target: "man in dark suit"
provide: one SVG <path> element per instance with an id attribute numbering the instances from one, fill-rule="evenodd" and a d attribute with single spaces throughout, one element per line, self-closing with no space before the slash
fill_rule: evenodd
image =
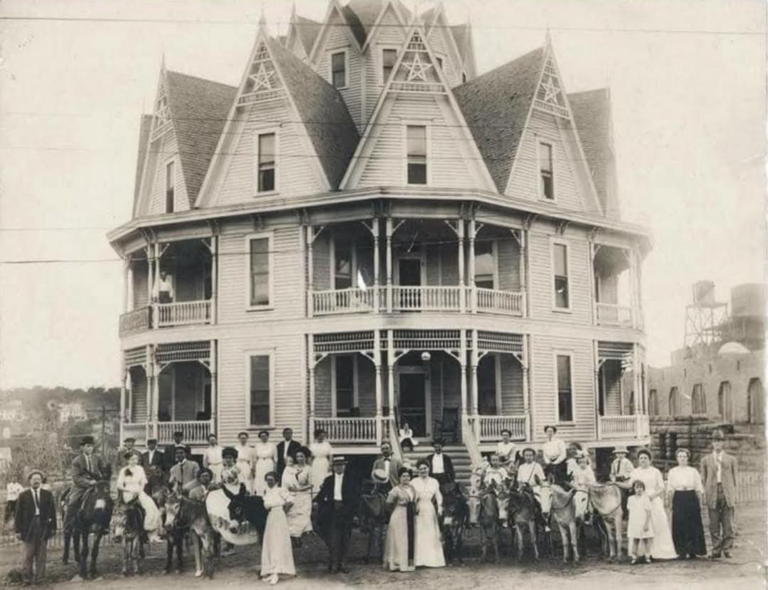
<path id="1" fill-rule="evenodd" d="M 279 476 L 281 477 L 286 465 L 286 457 L 289 456 L 295 459 L 296 452 L 301 448 L 301 444 L 292 439 L 293 433 L 292 428 L 285 428 L 283 431 L 283 435 L 284 439 L 277 446 L 278 455 L 277 470 Z"/>
<path id="2" fill-rule="evenodd" d="M 33 470 L 28 477 L 30 488 L 20 494 L 16 505 L 15 516 L 15 530 L 16 538 L 23 542 L 23 581 L 25 585 L 32 583 L 39 584 L 43 582 L 46 569 L 47 542 L 56 532 L 56 518 L 55 505 L 52 493 L 41 488 L 44 476 L 41 470 Z"/>
<path id="3" fill-rule="evenodd" d="M 183 431 L 175 431 L 173 434 L 173 443 L 165 447 L 164 452 L 164 461 L 166 474 L 170 472 L 170 470 L 176 463 L 176 448 L 187 448 L 183 441 Z"/>
<path id="4" fill-rule="evenodd" d="M 431 476 L 437 480 L 442 485 L 447 483 L 451 483 L 455 481 L 455 470 L 451 458 L 442 452 L 443 442 L 438 439 L 433 442 L 434 453 L 427 456 L 427 462 L 429 463 Z"/>
<path id="5" fill-rule="evenodd" d="M 128 465 L 128 460 L 125 455 L 131 454 L 137 456 L 141 465 L 142 456 L 141 452 L 134 447 L 136 441 L 132 436 L 125 439 L 122 447 L 118 449 L 117 458 L 117 468 L 118 472 L 124 467 Z"/>
<path id="6" fill-rule="evenodd" d="M 188 451 L 187 447 L 176 447 L 176 464 L 170 469 L 169 484 L 172 485 L 177 483 L 181 485 L 182 491 L 187 492 L 197 484 L 197 474 L 200 468 L 197 462 L 187 459 Z"/>
<path id="7" fill-rule="evenodd" d="M 111 475 L 111 470 L 108 464 L 100 457 L 93 454 L 95 440 L 92 436 L 85 436 L 81 441 L 81 453 L 72 461 L 71 472 L 73 480 L 73 485 L 70 491 L 65 520 L 64 529 L 67 530 L 73 528 L 78 510 L 85 493 L 101 481 L 108 481 Z"/>
<path id="8" fill-rule="evenodd" d="M 727 558 L 731 557 L 730 551 L 733 543 L 734 535 L 732 518 L 736 495 L 737 459 L 723 450 L 726 435 L 719 429 L 712 432 L 712 442 L 713 452 L 702 457 L 700 465 L 701 478 L 704 490 L 704 500 L 709 510 L 710 531 L 712 547 L 710 559 L 720 558 L 722 554 Z"/>
<path id="9" fill-rule="evenodd" d="M 321 534 L 324 538 L 329 548 L 329 561 L 328 572 L 333 573 L 348 573 L 345 563 L 350 543 L 353 521 L 358 509 L 360 497 L 359 487 L 351 475 L 345 474 L 346 462 L 345 458 L 341 456 L 335 456 L 333 460 L 333 473 L 325 479 L 315 500 L 317 507 L 318 522 Z"/>
<path id="10" fill-rule="evenodd" d="M 146 474 L 148 482 L 147 486 L 149 494 L 153 487 L 163 482 L 165 467 L 163 454 L 157 448 L 157 439 L 151 438 L 147 440 L 147 446 L 148 450 L 142 454 L 141 462 Z"/>
<path id="11" fill-rule="evenodd" d="M 385 490 L 388 491 L 399 484 L 399 471 L 403 465 L 393 454 L 390 442 L 383 442 L 381 446 L 381 455 L 375 461 L 372 468 L 371 478 L 375 483 L 383 485 Z"/>

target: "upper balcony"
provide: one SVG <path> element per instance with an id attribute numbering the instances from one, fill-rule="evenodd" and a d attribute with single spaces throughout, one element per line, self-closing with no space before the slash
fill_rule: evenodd
<path id="1" fill-rule="evenodd" d="M 215 263 L 208 240 L 185 240 L 151 245 L 139 254 L 135 254 L 126 261 L 126 312 L 120 316 L 119 333 L 121 337 L 149 330 L 188 325 L 212 323 L 214 312 Z"/>
<path id="2" fill-rule="evenodd" d="M 594 299 L 594 313 L 595 323 L 599 325 L 618 327 L 640 328 L 641 315 L 637 310 L 639 299 L 637 295 L 637 268 L 632 250 L 601 244 L 596 244 L 593 249 Z"/>
<path id="3" fill-rule="evenodd" d="M 385 227 L 382 233 L 379 221 L 343 223 L 310 229 L 309 266 L 310 270 L 309 314 L 313 316 L 356 313 L 464 312 L 524 316 L 526 309 L 523 266 L 524 262 L 520 231 L 478 224 L 473 221 L 432 219 L 381 220 Z"/>

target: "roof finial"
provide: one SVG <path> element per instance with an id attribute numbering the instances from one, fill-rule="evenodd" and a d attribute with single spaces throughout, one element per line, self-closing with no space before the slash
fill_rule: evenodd
<path id="1" fill-rule="evenodd" d="M 552 43 L 550 28 L 548 24 L 546 28 L 545 39 L 545 43 L 547 47 L 551 46 L 551 41 Z"/>
<path id="2" fill-rule="evenodd" d="M 266 29 L 267 23 L 264 6 L 264 2 L 262 0 L 261 7 L 261 12 L 259 20 L 259 28 L 262 29 Z"/>
<path id="3" fill-rule="evenodd" d="M 296 4 L 295 0 L 292 0 L 292 5 L 290 21 L 291 20 L 292 23 L 296 18 L 297 14 L 296 13 Z"/>

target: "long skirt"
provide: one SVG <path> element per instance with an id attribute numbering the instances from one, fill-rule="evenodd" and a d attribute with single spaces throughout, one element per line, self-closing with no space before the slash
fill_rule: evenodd
<path id="1" fill-rule="evenodd" d="M 312 499 L 311 490 L 299 492 L 292 492 L 291 496 L 293 503 L 287 514 L 287 518 L 290 535 L 293 537 L 300 537 L 305 533 L 312 532 L 311 513 L 312 515 Z"/>
<path id="2" fill-rule="evenodd" d="M 699 500 L 695 491 L 689 490 L 687 491 L 675 491 L 673 497 L 672 530 L 673 539 L 676 551 L 681 556 L 706 554 L 706 547 Z"/>
<path id="3" fill-rule="evenodd" d="M 265 478 L 266 474 L 275 470 L 275 465 L 273 459 L 269 458 L 260 458 L 256 461 L 255 470 L 255 475 L 253 485 L 253 493 L 258 496 L 263 496 L 266 486 Z"/>
<path id="4" fill-rule="evenodd" d="M 677 557 L 668 522 L 663 500 L 659 495 L 651 503 L 651 517 L 654 536 L 650 550 L 651 556 L 655 559 L 673 559 Z"/>
<path id="5" fill-rule="evenodd" d="M 391 515 L 388 526 L 384 552 L 384 567 L 392 571 L 411 571 L 415 570 L 414 561 L 414 529 L 413 506 L 396 505 Z"/>
<path id="6" fill-rule="evenodd" d="M 330 473 L 330 463 L 327 456 L 315 456 L 311 465 L 311 475 L 313 486 L 313 493 L 317 494 L 326 478 Z"/>
<path id="7" fill-rule="evenodd" d="M 437 516 L 432 502 L 427 500 L 419 500 L 418 505 L 418 513 L 415 518 L 415 537 L 414 566 L 445 567 L 445 561 Z"/>
<path id="8" fill-rule="evenodd" d="M 269 510 L 262 544 L 261 563 L 261 575 L 265 576 L 273 574 L 284 574 L 295 575 L 295 567 L 287 519 L 282 506 L 277 506 Z"/>
<path id="9" fill-rule="evenodd" d="M 145 513 L 144 522 L 144 527 L 145 531 L 155 531 L 159 529 L 161 525 L 161 516 L 158 507 L 149 495 L 142 491 L 138 492 L 123 492 L 123 499 L 126 503 L 132 501 L 138 494 L 138 501 Z"/>

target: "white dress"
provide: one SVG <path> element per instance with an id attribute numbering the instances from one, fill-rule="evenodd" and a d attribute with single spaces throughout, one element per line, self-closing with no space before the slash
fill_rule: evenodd
<path id="1" fill-rule="evenodd" d="M 222 450 L 223 450 L 221 446 L 217 445 L 218 446 L 206 448 L 203 454 L 203 466 L 211 470 L 213 474 L 212 483 L 219 483 L 221 478 L 221 474 L 223 467 Z"/>
<path id="2" fill-rule="evenodd" d="M 255 495 L 262 496 L 266 488 L 265 475 L 270 472 L 275 471 L 277 459 L 277 446 L 269 442 L 265 443 L 259 442 L 254 445 L 255 470 L 253 489 Z"/>
<path id="3" fill-rule="evenodd" d="M 431 567 L 445 567 L 445 561 L 437 515 L 432 501 L 435 500 L 440 511 L 442 510 L 442 497 L 437 480 L 430 477 L 424 478 L 418 477 L 413 480 L 411 484 L 416 494 L 416 509 L 414 543 L 414 563 L 416 567 L 422 566 Z"/>
<path id="4" fill-rule="evenodd" d="M 253 488 L 253 473 L 254 449 L 249 445 L 243 445 L 239 444 L 235 447 L 238 452 L 236 464 L 240 472 L 241 481 L 245 484 L 247 492 L 250 494 Z"/>
<path id="5" fill-rule="evenodd" d="M 264 506 L 269 511 L 262 543 L 261 562 L 261 575 L 265 576 L 273 574 L 284 574 L 295 575 L 295 567 L 287 519 L 284 508 L 285 504 L 290 502 L 290 496 L 287 491 L 277 486 L 270 488 L 266 487 L 263 494 Z"/>
<path id="6" fill-rule="evenodd" d="M 287 515 L 289 531 L 292 537 L 299 537 L 313 530 L 311 521 L 312 509 L 312 488 L 306 489 L 299 489 L 312 485 L 311 476 L 311 470 L 309 466 L 292 465 L 285 468 L 282 478 L 281 486 L 290 493 L 292 505 Z"/>
<path id="7" fill-rule="evenodd" d="M 312 457 L 311 472 L 311 476 L 313 484 L 313 492 L 317 495 L 323 482 L 330 472 L 330 458 L 333 453 L 332 446 L 326 441 L 321 443 L 315 442 L 310 445 L 310 450 Z"/>
<path id="8" fill-rule="evenodd" d="M 639 480 L 645 484 L 645 494 L 651 496 L 659 493 L 651 502 L 652 527 L 654 535 L 650 552 L 653 559 L 673 559 L 677 557 L 672 538 L 669 524 L 664 506 L 664 481 L 661 473 L 657 468 L 650 466 L 646 468 L 641 467 L 635 468 L 630 477 L 632 485 Z"/>
<path id="9" fill-rule="evenodd" d="M 508 465 L 516 460 L 517 452 L 516 446 L 514 442 L 505 443 L 501 441 L 497 444 L 497 448 L 496 452 L 499 456 L 504 466 Z"/>
<path id="10" fill-rule="evenodd" d="M 126 503 L 130 502 L 137 497 L 142 508 L 145 512 L 144 527 L 145 531 L 154 531 L 160 528 L 161 522 L 160 512 L 151 497 L 144 492 L 144 488 L 147 484 L 147 478 L 144 470 L 141 466 L 127 467 L 122 468 L 118 476 L 117 483 L 118 489 L 123 489 L 123 499 Z"/>

